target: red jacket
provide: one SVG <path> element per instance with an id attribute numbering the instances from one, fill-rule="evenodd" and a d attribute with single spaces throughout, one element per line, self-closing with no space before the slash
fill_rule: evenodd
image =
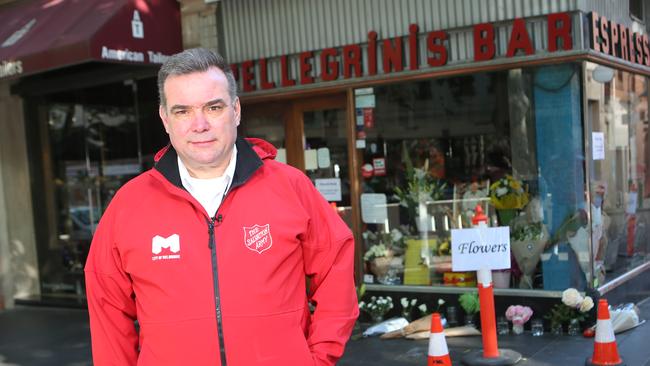
<path id="1" fill-rule="evenodd" d="M 264 141 L 238 139 L 236 169 L 230 188 L 215 217 L 209 218 L 204 209 L 182 186 L 178 170 L 176 153 L 171 147 L 158 154 L 156 166 L 124 185 L 112 200 L 95 233 L 85 269 L 94 365 L 140 365 L 319 366 L 334 365 L 341 356 L 358 313 L 353 277 L 354 246 L 351 232 L 303 173 L 287 165 L 274 161 L 276 149 Z M 315 305 L 314 313 L 310 314 L 308 301 Z M 310 291 L 306 291 L 306 276 L 310 278 Z M 137 318 L 140 329 L 137 333 L 133 323 Z"/>

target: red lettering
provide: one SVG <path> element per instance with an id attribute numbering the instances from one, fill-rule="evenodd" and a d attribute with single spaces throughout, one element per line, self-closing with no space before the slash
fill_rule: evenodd
<path id="1" fill-rule="evenodd" d="M 383 69 L 384 73 L 388 73 L 394 71 L 398 72 L 403 70 L 403 66 L 402 61 L 403 55 L 402 40 L 400 37 L 396 37 L 393 44 L 393 40 L 387 39 L 383 40 L 382 54 L 383 56 Z"/>
<path id="2" fill-rule="evenodd" d="M 231 64 L 230 67 L 234 78 L 237 82 L 239 79 L 239 71 L 238 64 Z"/>
<path id="3" fill-rule="evenodd" d="M 260 86 L 262 90 L 272 89 L 276 87 L 275 83 L 273 82 L 269 82 L 268 79 L 268 72 L 267 59 L 263 58 L 259 60 L 260 76 Z"/>
<path id="4" fill-rule="evenodd" d="M 243 92 L 250 92 L 255 91 L 256 88 L 254 83 L 255 75 L 253 71 L 254 63 L 251 59 L 242 63 L 242 75 L 243 81 L 242 79 Z"/>
<path id="5" fill-rule="evenodd" d="M 590 15 L 592 36 L 591 41 L 591 48 L 597 52 L 601 52 L 600 43 L 600 29 L 598 25 L 599 15 L 595 12 L 591 12 Z M 550 28 L 551 24 L 549 19 L 549 40 L 550 38 Z M 550 40 L 549 42 L 549 51 L 550 49 Z"/>
<path id="6" fill-rule="evenodd" d="M 313 56 L 313 52 L 309 51 L 306 51 L 299 54 L 300 68 L 300 80 L 301 84 L 310 84 L 314 82 L 313 76 L 311 76 L 312 66 L 310 60 Z"/>
<path id="7" fill-rule="evenodd" d="M 629 61 L 628 44 L 628 28 L 621 24 L 619 27 L 620 51 L 622 59 Z"/>
<path id="8" fill-rule="evenodd" d="M 296 81 L 290 78 L 289 75 L 290 74 L 289 67 L 289 63 L 288 56 L 284 55 L 282 56 L 281 57 L 281 86 L 284 87 L 288 87 L 296 85 Z"/>
<path id="9" fill-rule="evenodd" d="M 322 51 L 320 57 L 321 72 L 322 76 L 321 77 L 323 81 L 329 81 L 336 80 L 339 75 L 339 64 L 336 58 L 337 54 L 337 50 L 334 48 L 327 48 Z M 331 61 L 329 60 L 330 56 L 331 57 L 335 58 Z"/>
<path id="10" fill-rule="evenodd" d="M 647 66 L 650 66 L 650 47 L 648 47 L 648 35 L 644 33 L 643 38 L 643 64 Z"/>
<path id="11" fill-rule="evenodd" d="M 526 55 L 530 55 L 534 53 L 533 47 L 529 36 L 526 27 L 525 21 L 520 18 L 514 20 L 513 25 L 512 31 L 506 55 L 506 57 L 513 57 L 519 49 L 523 50 Z"/>
<path id="12" fill-rule="evenodd" d="M 428 64 L 433 67 L 442 66 L 447 64 L 448 58 L 447 50 L 444 43 L 448 38 L 448 34 L 443 31 L 435 31 L 429 33 L 427 37 L 427 47 L 429 51 L 432 55 L 438 54 L 438 57 L 427 57 Z"/>
<path id="13" fill-rule="evenodd" d="M 611 49 L 611 53 L 610 54 L 615 57 L 617 57 L 617 48 L 619 45 L 619 32 L 617 23 L 616 23 L 612 21 L 610 23 L 610 27 Z"/>
<path id="14" fill-rule="evenodd" d="M 374 31 L 370 31 L 368 35 L 368 75 L 377 75 L 377 50 L 376 45 L 377 33 Z"/>
<path id="15" fill-rule="evenodd" d="M 351 67 L 354 71 L 355 77 L 362 77 L 361 56 L 361 46 L 354 44 L 356 45 L 348 45 L 343 47 L 343 70 L 344 78 L 349 79 L 351 76 Z"/>
<path id="16" fill-rule="evenodd" d="M 555 13 L 553 14 L 549 14 L 547 18 L 547 22 L 549 45 L 549 53 L 558 50 L 558 39 L 562 39 L 562 50 L 572 50 L 572 38 L 571 34 L 572 30 L 572 24 L 570 16 L 568 13 Z"/>
<path id="17" fill-rule="evenodd" d="M 634 52 L 634 62 L 641 65 L 643 64 L 643 54 L 642 37 L 640 34 L 634 33 L 634 40 L 635 48 L 634 46 L 635 51 Z"/>
<path id="18" fill-rule="evenodd" d="M 417 70 L 419 65 L 418 64 L 418 57 L 417 36 L 419 28 L 417 24 L 411 24 L 409 27 L 409 66 L 410 70 Z"/>
<path id="19" fill-rule="evenodd" d="M 474 57 L 475 61 L 480 61 L 489 60 L 493 58 L 495 54 L 494 31 L 493 25 L 489 23 L 484 23 L 475 25 L 473 30 L 474 46 Z"/>
<path id="20" fill-rule="evenodd" d="M 609 22 L 604 16 L 600 18 L 600 34 L 602 38 L 601 48 L 601 52 L 608 54 L 610 53 L 610 47 L 609 26 Z"/>

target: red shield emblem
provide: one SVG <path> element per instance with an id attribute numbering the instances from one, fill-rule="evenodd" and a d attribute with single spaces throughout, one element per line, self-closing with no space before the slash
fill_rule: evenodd
<path id="1" fill-rule="evenodd" d="M 265 225 L 255 225 L 251 227 L 243 226 L 244 234 L 244 242 L 247 248 L 260 254 L 267 250 L 271 248 L 272 244 L 272 239 L 270 231 L 270 223 Z"/>

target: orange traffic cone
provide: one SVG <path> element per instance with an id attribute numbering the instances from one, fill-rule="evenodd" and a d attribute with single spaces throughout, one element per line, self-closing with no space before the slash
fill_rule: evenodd
<path id="1" fill-rule="evenodd" d="M 606 299 L 600 299 L 598 305 L 598 310 L 595 340 L 593 356 L 587 359 L 586 366 L 600 366 L 604 365 L 613 366 L 625 366 L 624 362 L 619 356 L 613 328 L 608 308 L 608 304 Z"/>
<path id="2" fill-rule="evenodd" d="M 449 354 L 443 329 L 441 322 L 440 313 L 433 313 L 431 323 L 431 332 L 429 341 L 428 360 L 427 366 L 452 366 L 451 360 Z"/>

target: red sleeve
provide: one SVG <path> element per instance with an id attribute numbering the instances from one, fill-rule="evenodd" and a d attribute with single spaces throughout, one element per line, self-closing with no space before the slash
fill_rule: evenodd
<path id="1" fill-rule="evenodd" d="M 86 288 L 90 322 L 93 362 L 95 366 L 111 365 L 130 366 L 136 366 L 138 355 L 138 337 L 134 323 L 136 319 L 136 310 L 133 291 L 129 277 L 122 269 L 119 250 L 115 247 L 113 231 L 115 219 L 110 206 L 101 220 L 94 236 L 86 263 L 85 270 Z"/>
<path id="2" fill-rule="evenodd" d="M 316 366 L 333 366 L 342 355 L 359 313 L 354 281 L 354 242 L 351 231 L 343 221 L 306 177 L 299 191 L 310 218 L 308 234 L 303 238 L 303 251 L 306 275 L 310 277 L 310 301 L 317 306 L 311 320 L 307 341 L 316 361 Z"/>

